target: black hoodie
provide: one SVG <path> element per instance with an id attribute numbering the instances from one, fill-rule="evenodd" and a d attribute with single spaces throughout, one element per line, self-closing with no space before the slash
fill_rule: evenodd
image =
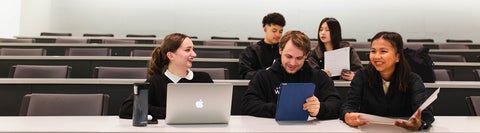
<path id="1" fill-rule="evenodd" d="M 274 118 L 276 111 L 276 104 L 278 99 L 278 95 L 275 90 L 279 87 L 281 83 L 304 83 L 309 82 L 314 83 L 316 87 L 314 94 L 320 101 L 320 111 L 316 117 L 319 119 L 333 119 L 338 118 L 339 110 L 341 103 L 341 99 L 337 91 L 334 87 L 334 83 L 323 71 L 310 68 L 307 61 L 305 61 L 301 69 L 294 74 L 288 74 L 282 66 L 280 59 L 276 59 L 272 66 L 269 69 L 258 72 L 250 82 L 247 90 L 242 100 L 242 109 L 243 113 L 254 116 Z"/>

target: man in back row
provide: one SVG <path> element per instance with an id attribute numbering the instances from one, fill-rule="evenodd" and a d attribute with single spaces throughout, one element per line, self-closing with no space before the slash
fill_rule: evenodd
<path id="1" fill-rule="evenodd" d="M 278 52 L 279 51 L 281 58 L 277 59 L 268 70 L 260 70 L 249 83 L 248 88 L 242 100 L 242 111 L 246 114 L 261 117 L 266 117 L 271 118 L 275 117 L 276 110 L 279 92 L 279 87 L 281 83 L 315 83 L 315 88 L 314 95 L 306 99 L 303 105 L 303 109 L 309 112 L 310 116 L 315 117 L 318 119 L 333 119 L 338 118 L 339 111 L 341 104 L 341 100 L 332 80 L 324 71 L 317 69 L 312 69 L 306 60 L 309 51 L 311 47 L 309 38 L 303 33 L 299 31 L 289 31 L 280 39 Z"/>
<path id="2" fill-rule="evenodd" d="M 285 20 L 283 16 L 279 13 L 270 13 L 264 17 L 262 21 L 263 25 L 263 29 L 265 33 L 265 37 L 256 44 L 250 45 L 240 54 L 239 59 L 239 73 L 242 79 L 251 79 L 259 70 L 264 70 L 272 65 L 274 60 L 275 59 L 280 57 L 278 49 L 278 43 L 282 35 L 283 29 L 285 25 Z"/>

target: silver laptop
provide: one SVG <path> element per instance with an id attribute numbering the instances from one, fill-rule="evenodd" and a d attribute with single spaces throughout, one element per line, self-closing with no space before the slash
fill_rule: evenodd
<path id="1" fill-rule="evenodd" d="M 175 84 L 170 82 L 167 86 L 166 118 L 165 119 L 166 124 L 199 124 L 228 123 L 230 118 L 231 104 L 232 99 L 233 85 L 230 83 L 179 83 Z"/>

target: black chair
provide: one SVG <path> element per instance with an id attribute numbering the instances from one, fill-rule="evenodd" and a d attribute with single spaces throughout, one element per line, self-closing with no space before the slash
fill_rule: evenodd
<path id="1" fill-rule="evenodd" d="M 445 69 L 434 69 L 435 77 L 436 77 L 436 81 L 452 81 L 453 77 L 451 73 L 451 70 Z"/>
<path id="2" fill-rule="evenodd" d="M 466 62 L 466 60 L 464 56 L 460 55 L 449 55 L 433 54 L 429 54 L 433 61 L 436 62 Z"/>
<path id="3" fill-rule="evenodd" d="M 208 73 L 212 79 L 229 79 L 229 70 L 226 68 L 191 68 L 192 71 L 199 71 Z"/>
<path id="4" fill-rule="evenodd" d="M 350 46 L 356 49 L 369 49 L 370 47 L 370 43 L 368 42 L 350 42 Z"/>
<path id="5" fill-rule="evenodd" d="M 198 39 L 198 37 L 196 36 L 189 36 L 190 39 Z"/>
<path id="6" fill-rule="evenodd" d="M 46 54 L 46 49 L 40 48 L 1 48 L 0 51 L 0 55 L 5 56 L 45 56 Z"/>
<path id="7" fill-rule="evenodd" d="M 214 39 L 227 40 L 239 40 L 239 37 L 228 37 L 216 36 L 212 36 L 211 39 L 213 40 Z"/>
<path id="8" fill-rule="evenodd" d="M 468 96 L 465 98 L 467 106 L 469 110 L 471 116 L 480 116 L 480 96 Z"/>
<path id="9" fill-rule="evenodd" d="M 147 68 L 145 67 L 105 67 L 99 66 L 101 67 L 95 67 L 94 70 L 94 78 L 104 78 L 123 79 L 146 79 L 147 77 Z"/>
<path id="10" fill-rule="evenodd" d="M 66 33 L 52 32 L 42 32 L 41 31 L 40 36 L 72 36 L 72 33 Z"/>
<path id="11" fill-rule="evenodd" d="M 232 58 L 234 57 L 232 51 L 222 51 L 206 50 L 198 50 L 194 52 L 196 53 L 198 58 Z"/>
<path id="12" fill-rule="evenodd" d="M 111 54 L 111 49 L 109 48 L 67 48 L 65 52 L 65 55 L 68 56 L 110 56 Z"/>
<path id="13" fill-rule="evenodd" d="M 259 37 L 249 37 L 246 39 L 251 40 L 263 40 L 265 38 Z"/>
<path id="14" fill-rule="evenodd" d="M 205 41 L 204 40 L 203 45 L 208 46 L 236 46 L 235 42 L 233 41 Z"/>
<path id="15" fill-rule="evenodd" d="M 449 44 L 440 44 L 438 45 L 439 49 L 469 49 L 469 47 L 467 45 L 463 44 L 457 44 L 451 43 Z"/>
<path id="16" fill-rule="evenodd" d="M 86 44 L 88 42 L 87 39 L 83 38 L 56 38 L 55 41 L 55 43 L 71 43 Z"/>
<path id="17" fill-rule="evenodd" d="M 135 44 L 135 40 L 123 39 L 103 39 L 103 43 L 106 44 Z"/>
<path id="18" fill-rule="evenodd" d="M 343 38 L 342 41 L 349 42 L 356 42 L 357 40 L 353 38 Z"/>
<path id="19" fill-rule="evenodd" d="M 18 39 L 4 38 L 0 38 L 0 42 L 3 43 L 34 43 L 34 39 Z"/>
<path id="20" fill-rule="evenodd" d="M 468 39 L 446 39 L 446 42 L 449 43 L 473 43 L 473 41 Z"/>
<path id="21" fill-rule="evenodd" d="M 66 65 L 62 66 L 42 65 L 15 65 L 11 67 L 9 74 L 9 78 L 68 78 L 70 77 L 71 67 Z"/>
<path id="22" fill-rule="evenodd" d="M 130 56 L 135 57 L 150 57 L 153 51 L 154 50 L 143 50 L 135 49 L 130 51 Z"/>
<path id="23" fill-rule="evenodd" d="M 86 33 L 82 35 L 85 37 L 114 37 L 114 34 L 107 33 L 105 34 L 100 34 L 90 33 Z"/>
<path id="24" fill-rule="evenodd" d="M 22 102 L 19 113 L 20 116 L 96 116 L 107 115 L 108 111 L 109 99 L 110 98 L 108 94 L 40 94 L 34 93 L 32 94 L 28 94 L 23 97 Z"/>
<path id="25" fill-rule="evenodd" d="M 473 70 L 474 76 L 476 81 L 480 81 L 480 69 L 475 69 Z"/>
<path id="26" fill-rule="evenodd" d="M 413 42 L 428 43 L 432 43 L 435 41 L 432 39 L 407 39 L 407 42 Z"/>
<path id="27" fill-rule="evenodd" d="M 155 38 L 156 36 L 157 35 L 149 34 L 127 34 L 126 37 L 138 37 L 151 38 Z"/>
<path id="28" fill-rule="evenodd" d="M 403 48 L 416 49 L 424 48 L 423 44 L 421 43 L 404 43 L 404 44 Z"/>

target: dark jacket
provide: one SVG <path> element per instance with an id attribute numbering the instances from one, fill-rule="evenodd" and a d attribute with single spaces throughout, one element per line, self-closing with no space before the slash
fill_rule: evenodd
<path id="1" fill-rule="evenodd" d="M 315 49 L 310 52 L 309 58 L 308 56 L 309 64 L 310 66 L 315 69 L 324 69 L 324 52 L 323 52 L 319 49 Z M 354 72 L 358 70 L 363 67 L 361 63 L 361 61 L 357 53 L 353 47 L 351 47 L 349 46 L 351 45 L 347 42 L 344 42 L 340 43 L 340 48 L 348 47 L 350 47 L 350 64 L 350 70 Z M 320 43 L 319 45 L 321 45 Z"/>
<path id="2" fill-rule="evenodd" d="M 172 83 L 174 82 L 163 74 L 154 74 L 146 80 L 151 84 L 148 87 L 148 94 L 149 92 L 148 99 L 149 105 L 148 110 L 148 114 L 152 116 L 154 120 L 155 119 L 164 119 L 166 112 L 166 94 L 167 88 L 166 88 L 168 83 Z M 133 112 L 133 94 L 132 94 L 123 102 L 119 112 L 119 117 L 122 118 L 131 119 Z M 192 80 L 188 80 L 183 78 L 177 83 L 213 83 L 213 82 L 208 73 L 202 72 L 194 72 L 194 76 Z"/>
<path id="3" fill-rule="evenodd" d="M 266 44 L 263 39 L 255 44 L 254 44 L 247 46 L 245 50 L 240 54 L 239 59 L 239 73 L 241 78 L 244 79 L 252 79 L 257 72 L 261 70 L 264 70 L 272 65 L 274 59 L 278 58 L 280 57 L 278 43 L 276 44 Z"/>
<path id="4" fill-rule="evenodd" d="M 383 84 L 380 76 L 378 76 L 378 82 L 376 88 L 370 88 L 368 83 L 368 79 L 369 75 L 367 69 L 360 69 L 356 74 L 354 78 L 351 82 L 351 89 L 348 91 L 346 101 L 342 106 L 342 111 L 340 117 L 340 119 L 344 120 L 344 115 L 349 112 L 359 112 L 388 117 L 409 117 L 413 115 L 418 108 L 427 98 L 427 93 L 421 78 L 416 74 L 412 72 L 410 73 L 407 91 L 405 92 L 400 91 L 393 85 L 395 81 L 390 81 L 391 86 L 388 89 L 387 94 L 385 94 L 383 88 Z M 428 128 L 434 120 L 431 105 L 422 111 L 421 119 L 426 122 Z"/>
<path id="5" fill-rule="evenodd" d="M 312 69 L 306 64 L 302 65 L 304 67 L 294 74 L 288 74 L 281 65 L 281 60 L 277 59 L 270 69 L 261 71 L 249 82 L 248 88 L 242 100 L 243 113 L 250 115 L 261 117 L 267 117 L 271 118 L 275 117 L 277 100 L 278 100 L 278 94 L 274 91 L 282 83 L 292 83 L 309 82 L 314 83 L 316 87 L 314 94 L 320 101 L 320 111 L 316 117 L 319 119 L 331 119 L 338 118 L 338 115 L 341 104 L 340 96 L 334 87 L 334 83 L 323 71 Z"/>

